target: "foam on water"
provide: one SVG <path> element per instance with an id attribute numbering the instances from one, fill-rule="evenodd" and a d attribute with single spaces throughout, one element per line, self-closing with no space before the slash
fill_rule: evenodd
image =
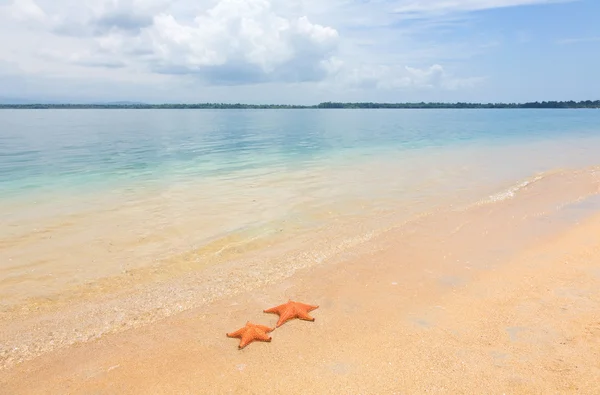
<path id="1" fill-rule="evenodd" d="M 503 192 L 490 196 L 488 202 L 492 202 L 490 203 L 501 201 L 506 199 L 513 198 L 518 191 L 542 179 L 544 177 L 539 175 L 529 180 L 526 180 L 516 185 L 511 187 L 507 190 Z"/>

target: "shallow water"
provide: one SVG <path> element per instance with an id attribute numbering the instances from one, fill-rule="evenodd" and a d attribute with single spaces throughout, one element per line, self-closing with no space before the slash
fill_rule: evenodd
<path id="1" fill-rule="evenodd" d="M 5 326 L 3 344 L 20 344 L 8 333 L 28 333 L 23 342 L 33 347 L 22 355 L 37 354 L 58 345 L 87 340 L 106 332 L 141 324 L 235 293 L 285 278 L 301 268 L 341 258 L 383 232 L 436 209 L 498 203 L 514 197 L 524 189 L 558 171 L 598 165 L 600 148 L 600 114 L 596 111 L 568 110 L 348 110 L 239 111 L 103 110 L 8 110 L 0 112 L 0 320 Z M 39 333 L 25 329 L 42 321 L 55 326 L 49 339 L 44 326 Z M 585 198 L 591 192 L 585 188 L 561 204 Z M 561 188 L 548 182 L 550 194 Z M 17 357 L 4 349 L 5 359 Z"/>

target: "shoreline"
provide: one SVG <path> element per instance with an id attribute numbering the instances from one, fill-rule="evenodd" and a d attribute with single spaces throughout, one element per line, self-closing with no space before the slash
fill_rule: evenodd
<path id="1" fill-rule="evenodd" d="M 600 316 L 597 308 L 600 296 L 600 240 L 592 236 L 600 231 L 599 173 L 595 169 L 571 173 L 558 173 L 540 182 L 529 183 L 508 200 L 445 211 L 418 218 L 405 227 L 396 228 L 342 254 L 337 261 L 300 269 L 290 277 L 167 317 L 151 324 L 59 349 L 0 372 L 0 381 L 8 393 L 91 393 L 195 393 L 202 388 L 211 388 L 213 393 L 255 392 L 280 393 L 384 393 L 405 392 L 499 393 L 564 392 L 592 393 L 600 387 L 592 380 L 599 375 Z M 271 325 L 277 320 L 261 310 L 285 302 L 288 298 L 321 306 L 311 314 L 317 319 L 314 323 L 295 320 L 274 331 L 272 343 L 254 343 L 239 352 L 235 341 L 224 336 L 248 320 Z M 275 380 L 284 375 L 286 382 Z"/>

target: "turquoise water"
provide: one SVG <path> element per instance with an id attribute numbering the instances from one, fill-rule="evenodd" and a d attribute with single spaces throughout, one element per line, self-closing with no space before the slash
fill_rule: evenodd
<path id="1" fill-rule="evenodd" d="M 241 110 L 214 111 L 207 110 L 5 110 L 0 113 L 0 188 L 3 197 L 17 197 L 49 191 L 101 190 L 121 185 L 140 186 L 167 181 L 245 176 L 250 172 L 263 173 L 273 169 L 300 169 L 327 165 L 327 161 L 338 160 L 354 162 L 359 158 L 390 154 L 400 156 L 407 152 L 430 147 L 453 147 L 468 144 L 493 145 L 556 139 L 574 140 L 600 136 L 600 112 L 592 110 Z"/>

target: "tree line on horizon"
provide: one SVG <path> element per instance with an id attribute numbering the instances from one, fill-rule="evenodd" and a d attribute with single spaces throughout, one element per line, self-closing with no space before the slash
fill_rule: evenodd
<path id="1" fill-rule="evenodd" d="M 550 101 L 519 103 L 474 103 L 462 102 L 450 103 L 438 102 L 398 103 L 354 102 L 324 102 L 316 105 L 255 104 L 227 103 L 170 104 L 119 103 L 93 104 L 0 104 L 0 109 L 559 109 L 600 108 L 600 100 L 593 101 L 588 100 L 584 101 Z"/>

